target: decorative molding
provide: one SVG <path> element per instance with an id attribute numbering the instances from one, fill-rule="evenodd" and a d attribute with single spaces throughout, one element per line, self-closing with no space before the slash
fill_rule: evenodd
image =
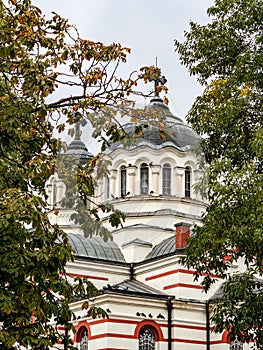
<path id="1" fill-rule="evenodd" d="M 190 284 L 184 283 L 175 283 L 177 284 L 167 285 L 169 286 L 164 286 L 163 289 L 164 290 L 172 289 L 180 287 L 185 288 L 199 289 L 204 290 L 204 287 L 203 286 Z"/>

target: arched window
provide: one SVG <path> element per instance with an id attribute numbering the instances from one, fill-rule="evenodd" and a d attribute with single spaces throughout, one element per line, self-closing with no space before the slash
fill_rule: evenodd
<path id="1" fill-rule="evenodd" d="M 140 330 L 139 337 L 139 350 L 155 350 L 155 340 L 154 333 L 148 328 L 143 328 Z"/>
<path id="2" fill-rule="evenodd" d="M 127 190 L 126 186 L 127 178 L 127 171 L 125 166 L 124 165 L 120 167 L 120 182 L 121 196 L 126 196 Z"/>
<path id="3" fill-rule="evenodd" d="M 163 165 L 162 174 L 162 191 L 163 195 L 170 195 L 171 193 L 171 168 L 170 164 L 166 163 Z"/>
<path id="4" fill-rule="evenodd" d="M 140 167 L 140 194 L 145 195 L 147 195 L 149 192 L 149 169 L 147 164 L 146 163 L 142 163 Z"/>
<path id="5" fill-rule="evenodd" d="M 66 188 L 62 181 L 58 178 L 57 174 L 51 176 L 46 185 L 46 188 L 48 196 L 48 204 L 55 208 L 60 207 L 62 203 L 61 202 L 65 193 Z"/>
<path id="6" fill-rule="evenodd" d="M 80 344 L 79 349 L 82 350 L 88 350 L 88 333 L 86 329 L 84 328 L 81 333 L 80 338 Z"/>
<path id="7" fill-rule="evenodd" d="M 186 167 L 185 170 L 185 197 L 190 198 L 191 196 L 191 171 L 190 167 Z"/>
<path id="8" fill-rule="evenodd" d="M 230 350 L 243 350 L 243 344 L 241 340 L 240 341 L 236 335 L 236 337 L 232 342 L 231 340 L 230 346 Z"/>

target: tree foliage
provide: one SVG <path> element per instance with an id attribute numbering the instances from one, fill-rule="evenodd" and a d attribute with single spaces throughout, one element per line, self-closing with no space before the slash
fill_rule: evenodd
<path id="1" fill-rule="evenodd" d="M 196 100 L 188 115 L 188 120 L 194 128 L 203 138 L 202 145 L 208 165 L 207 184 L 208 207 L 188 246 L 184 263 L 196 269 L 196 277 L 205 276 L 202 283 L 207 291 L 214 281 L 212 274 L 220 275 L 227 280 L 223 287 L 224 293 L 214 304 L 213 320 L 217 330 L 228 329 L 233 335 L 241 333 L 246 341 L 253 340 L 258 347 L 263 347 L 263 322 L 262 318 L 263 300 L 262 274 L 263 270 L 263 113 L 262 109 L 263 75 L 263 2 L 259 0 L 216 0 L 214 5 L 207 10 L 211 20 L 207 25 L 201 25 L 191 22 L 189 31 L 185 33 L 184 43 L 175 42 L 181 62 L 188 67 L 190 74 L 195 75 L 205 87 L 203 94 Z M 231 270 L 234 264 L 242 259 L 246 271 L 231 277 Z"/>
<path id="2" fill-rule="evenodd" d="M 139 79 L 146 81 L 151 74 L 161 73 L 153 67 L 142 69 L 135 77 L 117 78 L 117 69 L 119 64 L 126 61 L 126 56 L 130 50 L 116 43 L 108 45 L 83 39 L 79 35 L 77 30 L 55 12 L 48 20 L 30 0 L 8 0 L 0 2 L 0 26 L 1 30 L 0 53 L 0 206 L 1 213 L 0 222 L 1 241 L 0 250 L 0 343 L 1 349 L 12 349 L 21 346 L 37 349 L 48 349 L 60 339 L 69 346 L 66 334 L 58 334 L 57 325 L 69 330 L 73 316 L 68 305 L 77 296 L 93 293 L 95 288 L 89 283 L 86 287 L 70 284 L 64 276 L 66 263 L 73 258 L 67 235 L 56 225 L 51 225 L 48 214 L 50 209 L 46 201 L 45 182 L 53 174 L 56 167 L 60 143 L 53 135 L 55 126 L 60 133 L 67 126 L 75 123 L 74 115 L 77 111 L 94 126 L 94 136 L 100 138 L 103 132 L 110 130 L 109 134 L 118 138 L 117 129 L 116 112 L 110 115 L 104 111 L 111 106 L 126 106 L 129 102 L 127 96 L 136 92 L 136 86 Z M 93 192 L 94 188 L 92 179 L 95 167 L 100 156 L 94 158 L 86 168 L 80 167 L 78 174 L 80 197 L 85 201 Z M 113 222 L 116 226 L 123 218 L 120 213 L 112 214 Z M 93 308 L 89 314 L 105 316 L 102 310 L 97 310 Z M 50 327 L 51 320 L 57 327 Z M 98 213 L 94 211 L 92 220 Z M 100 208 L 107 211 L 112 208 Z M 59 92 L 63 86 L 63 92 Z"/>

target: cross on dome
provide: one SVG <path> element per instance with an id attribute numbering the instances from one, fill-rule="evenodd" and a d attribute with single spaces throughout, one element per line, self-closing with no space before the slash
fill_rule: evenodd
<path id="1" fill-rule="evenodd" d="M 159 77 L 151 76 L 149 79 L 150 83 L 152 81 L 154 81 L 154 87 L 155 97 L 159 97 L 158 89 L 158 85 L 164 85 L 167 81 L 167 79 L 163 76 Z M 156 69 L 157 67 L 157 56 L 156 58 Z"/>
<path id="2" fill-rule="evenodd" d="M 74 114 L 75 130 L 75 138 L 73 139 L 78 140 L 80 140 L 81 135 L 81 131 L 80 129 L 81 125 L 83 128 L 87 123 L 87 121 L 83 118 L 82 117 L 80 113 L 79 112 L 75 112 Z"/>

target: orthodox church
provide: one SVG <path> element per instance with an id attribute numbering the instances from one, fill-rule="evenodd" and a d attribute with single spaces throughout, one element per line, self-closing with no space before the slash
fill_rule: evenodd
<path id="1" fill-rule="evenodd" d="M 165 113 L 167 136 L 162 138 L 156 125 L 144 125 L 143 136 L 137 137 L 128 147 L 119 142 L 111 145 L 104 154 L 112 161 L 107 174 L 98 183 L 97 190 L 99 201 L 113 204 L 115 208 L 125 213 L 126 217 L 123 227 L 113 228 L 109 225 L 107 215 L 103 219 L 103 223 L 111 232 L 113 240 L 105 241 L 97 235 L 86 239 L 80 228 L 70 220 L 72 209 L 59 208 L 59 214 L 51 216 L 51 220 L 58 223 L 67 233 L 74 252 L 75 260 L 67 265 L 67 278 L 86 277 L 100 290 L 100 294 L 88 301 L 90 304 L 103 308 L 108 314 L 108 318 L 93 319 L 87 316 L 87 310 L 82 310 L 83 300 L 77 301 L 71 306 L 76 315 L 74 341 L 80 350 L 183 350 L 187 349 L 198 350 L 243 350 L 243 344 L 237 339 L 231 342 L 227 333 L 214 334 L 209 319 L 209 304 L 214 295 L 220 288 L 221 281 L 213 285 L 208 294 L 204 293 L 200 283 L 193 280 L 193 272 L 180 264 L 180 259 L 184 253 L 186 238 L 191 235 L 191 229 L 199 220 L 206 205 L 202 197 L 194 190 L 202 175 L 199 165 L 200 153 L 196 152 L 200 140 L 195 132 L 179 118 L 174 116 L 156 93 L 146 108 L 157 113 Z M 47 185 L 51 205 L 58 202 L 65 190 L 65 186 L 55 174 Z M 87 162 L 92 157 L 85 145 L 85 140 L 75 140 L 68 146 L 67 153 L 77 155 L 81 162 Z M 135 134 L 135 124 L 128 123 L 122 126 L 128 134 Z"/>

